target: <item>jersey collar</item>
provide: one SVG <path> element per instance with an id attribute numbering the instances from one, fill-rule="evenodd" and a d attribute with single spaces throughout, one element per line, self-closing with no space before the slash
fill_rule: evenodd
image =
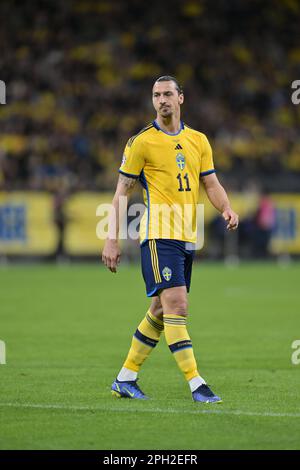
<path id="1" fill-rule="evenodd" d="M 166 134 L 171 136 L 175 136 L 179 134 L 180 134 L 180 132 L 184 129 L 184 125 L 183 121 L 180 121 L 180 130 L 176 133 L 170 133 L 165 131 L 161 129 L 156 120 L 153 121 L 153 125 L 159 132 L 159 130 Z"/>

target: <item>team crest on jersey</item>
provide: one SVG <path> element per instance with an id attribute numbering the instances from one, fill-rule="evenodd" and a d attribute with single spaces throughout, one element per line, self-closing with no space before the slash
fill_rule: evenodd
<path id="1" fill-rule="evenodd" d="M 126 162 L 126 157 L 127 156 L 123 155 L 121 165 L 122 167 Z"/>
<path id="2" fill-rule="evenodd" d="M 182 153 L 178 153 L 176 156 L 176 161 L 178 166 L 180 170 L 183 170 L 185 166 L 185 158 L 183 154 Z"/>
<path id="3" fill-rule="evenodd" d="M 162 272 L 163 276 L 166 281 L 170 281 L 170 280 L 172 276 L 172 270 L 168 267 L 167 266 L 165 267 L 164 268 Z"/>

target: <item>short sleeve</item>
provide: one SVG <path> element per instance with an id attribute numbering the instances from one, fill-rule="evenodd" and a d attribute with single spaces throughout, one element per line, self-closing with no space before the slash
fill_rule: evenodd
<path id="1" fill-rule="evenodd" d="M 202 137 L 202 148 L 201 163 L 200 176 L 205 176 L 215 172 L 212 154 L 212 150 L 208 140 L 206 136 L 204 134 L 200 137 Z"/>
<path id="2" fill-rule="evenodd" d="M 145 160 L 143 151 L 143 147 L 141 139 L 135 138 L 131 138 L 127 143 L 124 152 L 121 165 L 119 169 L 119 172 L 129 177 L 138 178 L 145 164 Z"/>

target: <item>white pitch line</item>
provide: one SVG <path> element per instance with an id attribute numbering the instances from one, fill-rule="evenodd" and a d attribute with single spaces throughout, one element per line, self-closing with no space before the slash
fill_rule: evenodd
<path id="1" fill-rule="evenodd" d="M 128 409 L 117 407 L 96 407 L 76 405 L 75 406 L 62 404 L 45 404 L 23 403 L 0 403 L 0 407 L 41 409 L 56 410 L 79 411 L 102 412 L 134 413 L 138 412 L 147 413 L 176 414 L 188 414 L 192 415 L 205 414 L 226 415 L 245 416 L 268 417 L 281 417 L 300 418 L 300 413 L 289 413 L 267 412 L 256 412 L 237 410 L 224 410 L 220 409 L 223 405 L 219 404 L 211 405 L 212 406 L 217 406 L 219 409 L 199 409 L 194 411 L 192 410 L 181 409 L 141 408 L 126 408 Z M 194 405 L 198 407 L 202 405 Z"/>

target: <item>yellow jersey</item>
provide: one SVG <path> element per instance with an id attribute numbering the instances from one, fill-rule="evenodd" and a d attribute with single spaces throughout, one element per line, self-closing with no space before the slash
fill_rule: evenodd
<path id="1" fill-rule="evenodd" d="M 140 224 L 140 239 L 142 243 L 149 239 L 172 239 L 196 243 L 197 235 L 197 206 L 199 194 L 200 177 L 215 172 L 211 147 L 205 135 L 191 128 L 182 122 L 179 132 L 173 134 L 163 131 L 155 120 L 127 142 L 119 172 L 126 176 L 139 179 L 143 187 L 143 195 L 146 208 Z"/>

